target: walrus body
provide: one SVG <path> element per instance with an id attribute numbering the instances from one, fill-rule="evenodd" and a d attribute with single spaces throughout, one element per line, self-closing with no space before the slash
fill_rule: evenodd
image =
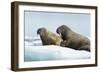
<path id="1" fill-rule="evenodd" d="M 42 44 L 45 45 L 59 45 L 59 47 L 62 40 L 60 37 L 53 33 L 49 31 L 45 28 L 40 28 L 37 30 L 37 34 L 39 34 L 42 41 Z"/>
<path id="2" fill-rule="evenodd" d="M 78 50 L 83 50 L 90 51 L 90 40 L 86 37 L 79 34 L 73 31 L 68 27 L 65 25 L 61 25 L 63 26 L 58 27 L 56 31 L 57 33 L 61 35 L 61 37 L 63 40 L 60 45 L 64 47 L 67 47 Z"/>

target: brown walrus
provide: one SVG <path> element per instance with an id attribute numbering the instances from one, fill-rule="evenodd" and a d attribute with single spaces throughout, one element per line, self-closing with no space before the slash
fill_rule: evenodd
<path id="1" fill-rule="evenodd" d="M 42 44 L 45 45 L 59 45 L 60 47 L 60 44 L 62 40 L 63 39 L 59 36 L 58 36 L 55 34 L 49 31 L 45 28 L 40 28 L 37 30 L 37 34 L 39 34 L 42 41 Z"/>
<path id="2" fill-rule="evenodd" d="M 87 37 L 83 36 L 82 35 L 77 33 L 73 31 L 68 27 L 65 25 L 61 25 L 63 26 L 58 27 L 56 31 L 60 36 L 61 34 L 61 37 L 63 40 L 60 45 L 64 47 L 68 47 L 76 50 L 83 50 L 90 51 L 90 41 Z"/>

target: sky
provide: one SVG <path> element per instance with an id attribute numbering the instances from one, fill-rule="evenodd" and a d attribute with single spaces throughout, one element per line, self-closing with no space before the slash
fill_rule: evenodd
<path id="1" fill-rule="evenodd" d="M 68 26 L 70 28 L 74 31 L 85 36 L 90 37 L 90 14 L 86 13 L 75 13 L 59 12 L 45 12 L 41 11 L 43 12 L 37 11 L 24 11 L 24 21 L 25 29 L 24 27 L 25 38 L 26 36 L 33 37 L 37 37 L 37 30 L 42 27 L 44 27 L 48 29 L 50 31 L 54 33 L 56 33 L 56 30 L 59 26 L 64 25 Z"/>

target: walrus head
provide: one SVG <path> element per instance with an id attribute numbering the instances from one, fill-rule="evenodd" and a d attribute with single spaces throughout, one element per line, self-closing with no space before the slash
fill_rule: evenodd
<path id="1" fill-rule="evenodd" d="M 56 31 L 59 35 L 60 34 L 64 32 L 65 31 L 69 31 L 71 29 L 65 25 L 61 25 L 63 26 L 58 27 Z"/>
<path id="2" fill-rule="evenodd" d="M 44 35 L 44 32 L 46 32 L 46 28 L 40 28 L 37 30 L 37 34 L 42 35 Z"/>
<path id="3" fill-rule="evenodd" d="M 71 29 L 65 25 L 61 25 L 63 26 L 58 27 L 56 31 L 63 39 L 65 38 L 65 34 L 68 35 L 68 32 L 72 30 Z"/>

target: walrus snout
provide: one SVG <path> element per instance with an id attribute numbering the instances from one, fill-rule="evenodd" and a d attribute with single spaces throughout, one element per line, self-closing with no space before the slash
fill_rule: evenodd
<path id="1" fill-rule="evenodd" d="M 57 34 L 59 34 L 60 36 L 61 32 L 59 28 L 56 30 Z"/>

